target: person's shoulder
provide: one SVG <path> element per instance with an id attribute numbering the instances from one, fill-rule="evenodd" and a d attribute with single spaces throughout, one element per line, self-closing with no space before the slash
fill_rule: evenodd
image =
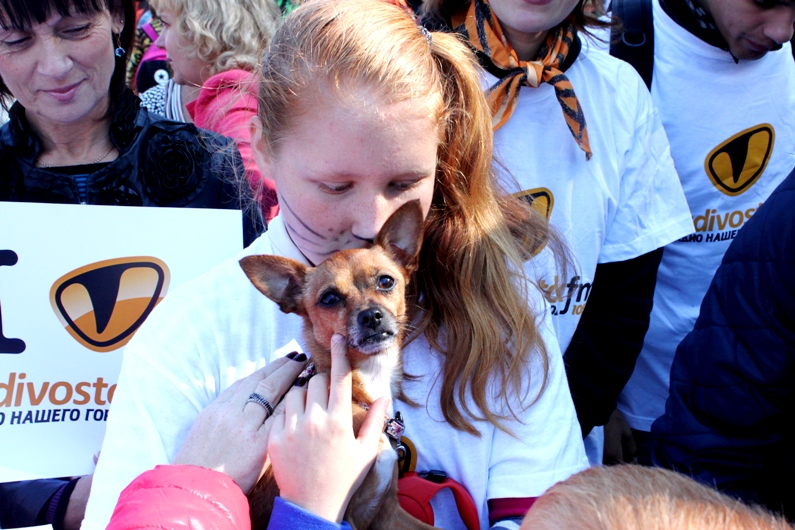
<path id="1" fill-rule="evenodd" d="M 221 120 L 232 111 L 244 109 L 252 113 L 256 112 L 258 99 L 258 85 L 256 75 L 250 71 L 239 69 L 231 69 L 214 75 L 204 83 L 198 97 L 192 107 L 193 121 L 213 130 Z"/>
<path id="2" fill-rule="evenodd" d="M 247 200 L 249 192 L 240 183 L 244 170 L 241 157 L 233 140 L 208 130 L 198 128 L 195 124 L 169 120 L 140 108 L 134 131 L 136 137 L 124 154 L 124 158 L 136 168 L 137 179 L 151 204 L 159 206 L 184 207 L 182 206 L 239 209 Z"/>
<path id="3" fill-rule="evenodd" d="M 224 260 L 208 271 L 195 279 L 185 283 L 184 295 L 190 297 L 195 296 L 200 298 L 210 291 L 222 297 L 233 294 L 227 289 L 231 289 L 237 292 L 246 292 L 254 295 L 255 290 L 243 271 L 239 263 L 242 258 L 253 255 L 268 254 L 277 254 L 270 239 L 270 234 L 266 232 L 258 238 L 249 246 L 233 257 Z M 257 291 L 257 296 L 261 296 Z"/>
<path id="4" fill-rule="evenodd" d="M 632 66 L 625 62 L 612 56 L 608 52 L 589 42 L 588 37 L 580 37 L 583 44 L 579 55 L 565 72 L 582 107 L 591 136 L 592 147 L 606 145 L 610 155 L 601 156 L 600 160 L 608 164 L 625 154 L 634 141 L 637 130 L 652 117 L 653 106 L 649 92 L 642 79 Z"/>
<path id="5" fill-rule="evenodd" d="M 141 108 L 137 122 L 139 131 L 137 142 L 140 146 L 139 163 L 158 174 L 164 173 L 160 177 L 175 180 L 180 174 L 182 180 L 201 180 L 206 176 L 222 179 L 231 178 L 234 182 L 234 175 L 242 174 L 242 161 L 232 139 L 206 129 L 201 129 L 192 123 L 172 121 Z"/>
<path id="6" fill-rule="evenodd" d="M 180 285 L 168 294 L 156 309 L 173 317 L 182 314 L 207 314 L 209 308 L 222 306 L 225 297 L 236 297 L 246 286 L 244 280 L 247 281 L 235 259 L 226 259 L 205 273 Z M 190 321 L 197 321 L 194 317 Z"/>
<path id="7" fill-rule="evenodd" d="M 251 245 L 236 255 L 221 262 L 203 274 L 180 285 L 168 294 L 155 310 L 152 315 L 167 327 L 172 327 L 168 322 L 190 322 L 192 326 L 210 328 L 223 327 L 223 321 L 238 319 L 241 314 L 257 313 L 251 308 L 269 304 L 269 300 L 256 289 L 240 267 L 239 260 L 246 256 L 254 254 L 275 254 L 267 233 L 261 236 Z"/>
<path id="8" fill-rule="evenodd" d="M 569 77 L 578 97 L 584 101 L 584 111 L 595 116 L 590 123 L 602 122 L 612 128 L 625 129 L 629 134 L 637 128 L 638 124 L 646 121 L 653 109 L 650 93 L 642 79 L 632 66 L 596 46 L 584 44 L 580 54 L 566 73 Z"/>
<path id="9" fill-rule="evenodd" d="M 605 49 L 592 43 L 588 44 L 588 38 L 586 37 L 579 56 L 571 67 L 572 70 L 577 72 L 581 75 L 590 76 L 596 78 L 612 87 L 617 91 L 624 91 L 636 93 L 641 90 L 648 92 L 642 79 L 632 66 L 626 62 L 613 56 Z"/>
<path id="10" fill-rule="evenodd" d="M 144 137 L 147 142 L 156 142 L 153 147 L 157 148 L 160 143 L 169 143 L 169 139 L 179 136 L 181 141 L 186 141 L 193 145 L 199 145 L 211 152 L 225 151 L 234 143 L 231 139 L 210 130 L 201 128 L 192 123 L 181 122 L 168 119 L 143 107 L 139 109 L 138 124 Z"/>

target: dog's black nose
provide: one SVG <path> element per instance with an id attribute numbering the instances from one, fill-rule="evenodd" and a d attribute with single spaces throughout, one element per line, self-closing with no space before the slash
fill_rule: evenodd
<path id="1" fill-rule="evenodd" d="M 382 321 L 383 315 L 379 309 L 375 308 L 371 308 L 363 311 L 358 315 L 358 324 L 361 326 L 365 326 L 374 329 L 380 325 Z"/>

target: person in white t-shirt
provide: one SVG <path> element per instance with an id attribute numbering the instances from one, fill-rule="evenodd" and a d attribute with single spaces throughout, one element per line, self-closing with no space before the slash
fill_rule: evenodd
<path id="1" fill-rule="evenodd" d="M 591 463 L 602 463 L 600 426 L 605 424 L 616 407 L 616 400 L 632 371 L 648 325 L 656 271 L 662 252 L 661 247 L 693 232 L 692 219 L 670 155 L 666 135 L 643 82 L 633 69 L 582 37 L 592 30 L 603 30 L 607 23 L 594 18 L 581 0 L 524 1 L 520 0 L 430 0 L 424 5 L 429 18 L 461 33 L 477 53 L 482 69 L 482 80 L 494 117 L 496 158 L 502 167 L 501 184 L 516 195 L 530 200 L 545 212 L 571 249 L 575 264 L 563 278 L 551 267 L 539 270 L 539 283 L 551 305 L 552 318 L 564 357 L 568 378 L 583 435 L 594 434 L 585 441 Z"/>
<path id="2" fill-rule="evenodd" d="M 654 60 L 651 93 L 671 145 L 671 152 L 693 216 L 696 232 L 666 246 L 658 274 L 650 326 L 633 374 L 619 399 L 619 408 L 632 430 L 640 461 L 648 464 L 651 424 L 665 412 L 671 366 L 678 343 L 693 329 L 703 298 L 727 248 L 739 230 L 795 166 L 795 66 L 789 47 L 795 21 L 795 1 L 783 0 L 653 0 Z"/>
<path id="3" fill-rule="evenodd" d="M 302 318 L 284 313 L 252 285 L 237 262 L 243 255 L 275 253 L 312 266 L 338 250 L 367 246 L 391 213 L 409 200 L 419 199 L 426 217 L 419 267 L 410 284 L 411 336 L 403 351 L 405 400 L 393 403 L 404 417 L 412 470 L 441 470 L 465 487 L 477 507 L 479 527 L 515 528 L 529 506 L 549 486 L 588 466 L 559 350 L 543 298 L 523 270 L 528 257 L 548 236 L 548 224 L 525 204 L 495 190 L 491 169 L 492 141 L 489 110 L 481 92 L 472 54 L 455 36 L 424 31 L 400 8 L 371 0 L 317 0 L 296 9 L 284 21 L 263 58 L 258 119 L 252 122 L 256 161 L 264 174 L 275 181 L 282 212 L 269 224 L 269 230 L 239 256 L 169 294 L 128 344 L 82 529 L 104 529 L 121 490 L 141 471 L 171 461 L 199 412 L 232 382 L 299 346 Z M 432 502 L 437 527 L 463 528 L 453 497 L 440 494 Z"/>

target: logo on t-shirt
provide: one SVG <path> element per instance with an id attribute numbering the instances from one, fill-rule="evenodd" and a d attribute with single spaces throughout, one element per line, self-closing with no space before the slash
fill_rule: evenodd
<path id="1" fill-rule="evenodd" d="M 549 189 L 541 187 L 523 191 L 514 194 L 515 197 L 520 198 L 526 201 L 541 215 L 548 221 L 550 220 L 552 211 L 554 206 L 554 197 L 552 193 Z M 545 247 L 547 241 L 543 241 L 534 251 L 532 255 L 535 256 Z"/>
<path id="2" fill-rule="evenodd" d="M 540 214 L 549 220 L 554 206 L 554 198 L 552 193 L 549 189 L 541 187 L 527 190 L 514 194 L 514 196 L 525 200 Z"/>
<path id="3" fill-rule="evenodd" d="M 53 285 L 50 292 L 50 301 L 56 315 L 72 337 L 87 348 L 99 352 L 113 351 L 125 345 L 150 313 L 166 294 L 170 279 L 169 269 L 163 261 L 153 257 L 129 257 L 96 262 L 74 270 L 59 278 Z"/>
<path id="4" fill-rule="evenodd" d="M 719 191 L 730 196 L 737 196 L 748 190 L 759 178 L 764 171 L 773 149 L 775 137 L 774 128 L 768 124 L 761 124 L 742 131 L 736 134 L 719 145 L 708 154 L 705 161 L 705 170 L 711 181 Z"/>

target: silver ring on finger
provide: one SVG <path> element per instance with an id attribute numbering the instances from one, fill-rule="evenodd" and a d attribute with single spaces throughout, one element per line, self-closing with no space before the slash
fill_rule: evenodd
<path id="1" fill-rule="evenodd" d="M 260 395 L 256 393 L 252 393 L 247 399 L 246 403 L 251 402 L 256 403 L 260 405 L 266 410 L 266 414 L 265 419 L 269 418 L 273 414 L 274 410 L 273 406 L 270 402 Z"/>

